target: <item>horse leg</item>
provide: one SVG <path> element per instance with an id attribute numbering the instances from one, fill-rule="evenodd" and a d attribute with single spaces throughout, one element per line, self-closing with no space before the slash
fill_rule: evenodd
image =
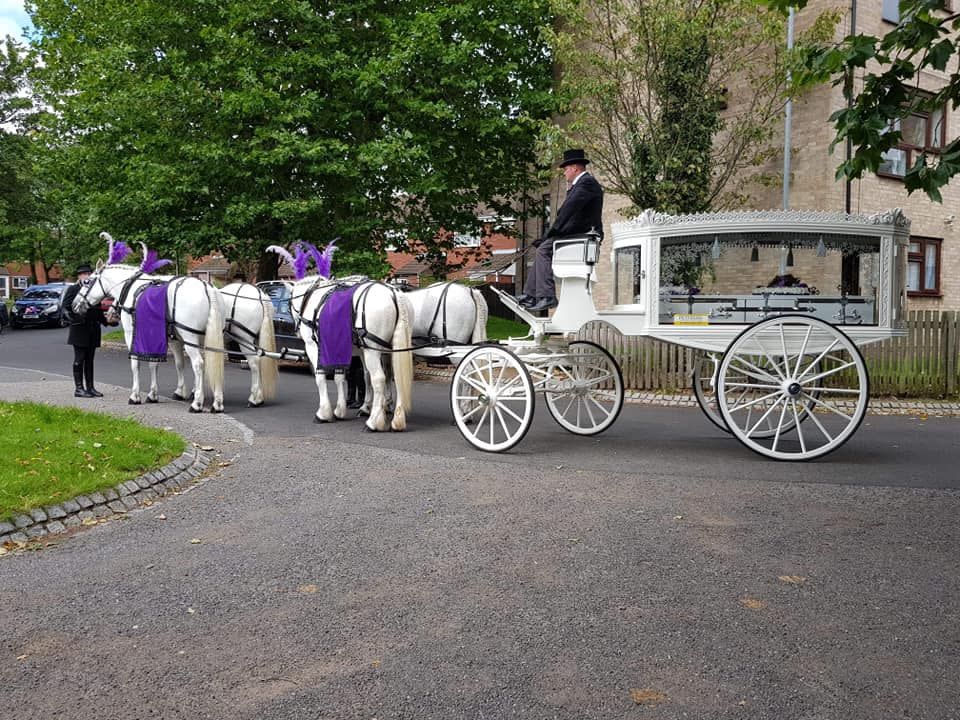
<path id="1" fill-rule="evenodd" d="M 198 348 L 192 347 L 186 347 L 185 351 L 191 362 L 194 376 L 194 385 L 193 398 L 189 410 L 193 413 L 199 413 L 203 411 L 204 403 L 204 391 L 203 358 L 202 353 Z"/>
<path id="2" fill-rule="evenodd" d="M 149 365 L 150 378 L 151 378 L 150 388 L 146 398 L 147 403 L 157 403 L 159 399 L 158 376 L 158 367 L 159 363 L 155 362 L 150 362 Z"/>
<path id="3" fill-rule="evenodd" d="M 362 404 L 358 411 L 358 415 L 362 417 L 369 417 L 371 410 L 373 399 L 373 394 L 370 375 L 364 366 L 363 372 L 364 376 L 364 396 Z"/>
<path id="4" fill-rule="evenodd" d="M 326 377 L 324 371 L 315 371 L 314 376 L 318 391 L 319 403 L 318 408 L 315 414 L 314 422 L 321 423 L 330 422 L 334 420 L 334 414 L 330 403 Z"/>
<path id="5" fill-rule="evenodd" d="M 138 405 L 142 403 L 140 389 L 139 362 L 138 358 L 132 357 L 130 359 L 132 375 L 132 384 L 131 393 L 128 400 L 128 404 L 134 405 Z"/>
<path id="6" fill-rule="evenodd" d="M 343 419 L 347 416 L 346 399 L 346 373 L 335 373 L 334 378 L 335 386 L 337 390 L 337 400 L 334 415 L 339 419 Z"/>
<path id="7" fill-rule="evenodd" d="M 248 398 L 248 407 L 258 407 L 264 404 L 264 395 L 262 387 L 261 372 L 261 358 L 254 353 L 245 356 L 247 361 L 251 378 L 251 389 Z"/>
<path id="8" fill-rule="evenodd" d="M 186 378 L 184 369 L 185 361 L 182 342 L 172 341 L 171 344 L 172 354 L 174 358 L 177 375 L 177 385 L 173 395 L 174 400 L 185 401 L 190 397 L 186 388 Z"/>
<path id="9" fill-rule="evenodd" d="M 372 385 L 372 403 L 370 415 L 366 422 L 366 427 L 373 431 L 382 432 L 387 429 L 387 424 L 384 403 L 386 384 L 386 378 L 382 367 L 381 354 L 375 350 L 364 349 L 364 364 L 370 371 L 370 376 L 368 384 L 368 395 Z"/>

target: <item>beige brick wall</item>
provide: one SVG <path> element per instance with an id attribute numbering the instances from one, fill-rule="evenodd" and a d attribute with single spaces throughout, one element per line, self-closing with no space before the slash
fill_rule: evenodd
<path id="1" fill-rule="evenodd" d="M 942 298 L 909 298 L 909 309 L 960 310 L 960 179 L 943 189 L 943 203 L 939 205 L 918 192 L 909 197 L 901 181 L 872 175 L 851 183 L 851 213 L 870 214 L 899 206 L 911 220 L 912 235 L 942 239 L 940 281 Z M 843 160 L 845 148 L 839 144 L 831 155 L 828 150 L 835 134 L 828 117 L 844 105 L 841 88 L 828 85 L 811 90 L 794 102 L 791 145 L 793 149 L 789 205 L 791 209 L 811 209 L 842 212 L 845 208 L 845 183 L 835 180 L 836 167 Z M 881 0 L 859 0 L 857 7 L 857 32 L 882 36 L 894 26 L 881 20 Z M 814 14 L 838 7 L 843 15 L 837 37 L 850 33 L 849 4 L 812 0 L 805 11 L 797 16 L 798 33 Z M 832 292 L 839 272 L 827 262 L 821 267 L 797 268 L 795 275 L 826 292 Z M 608 243 L 598 270 L 599 283 L 595 291 L 595 302 L 600 309 L 611 306 L 612 273 Z M 749 264 L 749 250 L 744 248 L 741 270 L 749 275 L 747 281 L 765 285 L 776 273 L 779 260 Z M 753 190 L 752 209 L 782 208 L 782 187 Z M 610 239 L 610 224 L 623 219 L 620 210 L 630 204 L 624 199 L 608 192 L 605 197 L 604 216 L 605 234 Z M 960 111 L 950 111 L 947 118 L 947 137 L 955 137 L 960 131 Z M 730 82 L 730 112 L 735 112 L 744 100 L 736 82 Z M 929 73 L 920 78 L 922 88 L 934 88 L 945 81 L 946 76 Z M 707 291 L 723 290 L 733 281 L 718 274 L 716 287 L 708 286 Z M 783 172 L 781 156 L 766 169 L 775 174 Z M 780 124 L 775 141 L 783 146 L 783 130 Z M 863 87 L 862 78 L 857 78 L 856 89 Z M 742 277 L 737 280 L 738 288 L 745 282 Z M 957 216 L 953 222 L 948 222 L 951 215 Z"/>

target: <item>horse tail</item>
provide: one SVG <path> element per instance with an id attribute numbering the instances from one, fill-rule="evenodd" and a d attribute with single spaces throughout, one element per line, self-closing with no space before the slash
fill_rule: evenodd
<path id="1" fill-rule="evenodd" d="M 412 406 L 413 362 L 412 351 L 408 350 L 401 352 L 392 352 L 391 357 L 394 379 L 397 390 L 397 409 L 401 408 L 406 412 L 410 412 Z M 410 348 L 412 344 L 412 326 L 411 322 L 412 312 L 409 300 L 401 293 L 394 290 L 396 295 L 398 316 L 391 342 L 393 348 Z"/>
<path id="2" fill-rule="evenodd" d="M 471 287 L 470 291 L 476 308 L 476 318 L 472 335 L 470 340 L 471 344 L 479 344 L 487 341 L 487 324 L 489 312 L 487 303 L 480 290 Z"/>
<path id="3" fill-rule="evenodd" d="M 214 392 L 219 389 L 222 393 L 224 381 L 224 365 L 225 359 L 224 346 L 224 320 L 219 291 L 215 288 L 205 284 L 205 289 L 209 302 L 210 307 L 205 331 L 204 348 L 204 374 L 207 385 Z"/>
<path id="4" fill-rule="evenodd" d="M 274 329 L 274 309 L 271 300 L 260 300 L 263 307 L 263 316 L 259 333 L 260 348 L 268 352 L 276 352 L 276 341 Z M 260 358 L 261 388 L 265 399 L 273 399 L 276 395 L 278 380 L 278 361 L 263 354 Z"/>

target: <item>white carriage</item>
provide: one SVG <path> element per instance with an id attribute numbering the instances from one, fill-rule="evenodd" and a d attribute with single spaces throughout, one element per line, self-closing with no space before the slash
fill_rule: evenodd
<path id="1" fill-rule="evenodd" d="M 756 452 L 778 460 L 810 460 L 838 448 L 857 430 L 869 401 L 869 374 L 858 347 L 903 334 L 909 222 L 898 209 L 868 217 L 807 211 L 761 211 L 672 216 L 648 210 L 630 221 L 614 224 L 611 232 L 612 309 L 598 312 L 593 297 L 600 243 L 596 236 L 556 241 L 553 267 L 558 285 L 558 307 L 551 318 L 536 318 L 502 292 L 502 300 L 531 326 L 530 335 L 501 344 L 479 346 L 466 351 L 455 370 L 450 400 L 458 429 L 476 449 L 503 452 L 520 442 L 532 423 L 536 394 L 543 393 L 549 412 L 562 427 L 575 434 L 596 435 L 611 426 L 623 406 L 624 390 L 621 371 L 611 354 L 595 343 L 575 340 L 578 332 L 587 322 L 603 321 L 625 335 L 647 336 L 699 350 L 693 380 L 695 394 L 708 418 Z"/>

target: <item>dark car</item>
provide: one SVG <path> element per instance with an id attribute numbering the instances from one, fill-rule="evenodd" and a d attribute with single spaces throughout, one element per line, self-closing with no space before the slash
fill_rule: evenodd
<path id="1" fill-rule="evenodd" d="M 67 283 L 50 283 L 52 284 L 30 286 L 24 292 L 14 303 L 10 316 L 10 323 L 12 328 L 18 328 L 28 326 L 55 326 L 66 327 L 69 323 L 69 315 L 65 313 L 61 303 L 68 287 Z"/>
<path id="2" fill-rule="evenodd" d="M 300 352 L 304 352 L 304 344 L 296 331 L 296 324 L 292 315 L 290 307 L 293 285 L 290 281 L 259 281 L 256 286 L 263 292 L 270 297 L 274 308 L 274 327 L 276 339 L 276 346 L 279 352 L 285 347 Z"/>

